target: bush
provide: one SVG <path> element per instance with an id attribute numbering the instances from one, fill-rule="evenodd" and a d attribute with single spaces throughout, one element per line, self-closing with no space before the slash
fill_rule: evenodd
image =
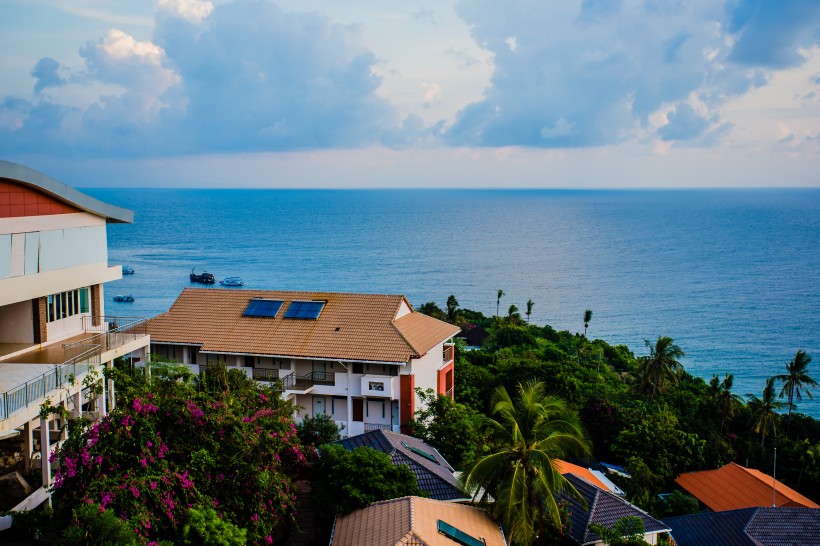
<path id="1" fill-rule="evenodd" d="M 188 522 L 183 529 L 182 538 L 182 544 L 186 546 L 242 546 L 246 544 L 246 531 L 221 518 L 213 508 L 197 509 L 193 508 L 188 511 Z"/>

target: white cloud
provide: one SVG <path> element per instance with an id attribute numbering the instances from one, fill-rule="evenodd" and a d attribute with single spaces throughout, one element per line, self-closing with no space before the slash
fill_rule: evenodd
<path id="1" fill-rule="evenodd" d="M 162 18 L 168 17 L 173 18 L 179 18 L 195 24 L 200 24 L 203 20 L 209 16 L 213 9 L 213 5 L 211 2 L 198 0 L 156 0 L 155 5 L 155 9 L 158 15 Z"/>

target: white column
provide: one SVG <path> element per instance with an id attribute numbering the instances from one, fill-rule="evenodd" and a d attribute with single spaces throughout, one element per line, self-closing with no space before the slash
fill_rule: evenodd
<path id="1" fill-rule="evenodd" d="M 41 446 L 41 466 L 43 487 L 48 487 L 51 482 L 51 468 L 49 460 L 50 456 L 50 421 L 40 417 L 40 426 L 41 436 L 40 440 Z"/>
<path id="2" fill-rule="evenodd" d="M 352 397 L 350 392 L 350 388 L 352 379 L 352 364 L 348 363 L 346 367 L 347 377 L 347 382 L 346 389 L 347 395 L 346 399 L 347 409 L 347 426 L 346 435 L 351 437 L 352 415 Z"/>
<path id="3" fill-rule="evenodd" d="M 60 441 L 64 441 L 68 439 L 68 426 L 65 417 L 61 415 L 60 420 L 61 431 L 60 434 Z M 69 400 L 65 400 L 60 403 L 67 412 L 68 401 Z"/>
<path id="4" fill-rule="evenodd" d="M 100 417 L 107 415 L 106 398 L 106 381 L 104 378 L 101 382 L 102 390 L 101 394 L 98 397 L 96 403 L 98 412 Z"/>
<path id="5" fill-rule="evenodd" d="M 82 416 L 82 391 L 78 390 L 75 394 L 71 396 L 72 404 L 73 408 L 72 413 L 73 417 L 78 418 Z"/>
<path id="6" fill-rule="evenodd" d="M 115 399 L 114 380 L 109 378 L 105 380 L 107 383 L 108 398 L 107 399 L 107 413 L 113 410 L 116 404 Z M 106 364 L 106 368 L 109 370 L 113 370 L 113 361 Z"/>
<path id="7" fill-rule="evenodd" d="M 33 429 L 31 421 L 27 421 L 24 425 L 23 430 L 23 442 L 24 468 L 26 473 L 31 470 L 31 460 L 33 448 Z"/>

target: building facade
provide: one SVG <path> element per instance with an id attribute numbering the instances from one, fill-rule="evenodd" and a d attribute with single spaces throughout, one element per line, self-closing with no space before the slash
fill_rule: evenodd
<path id="1" fill-rule="evenodd" d="M 152 319 L 148 326 L 154 354 L 184 363 L 196 371 L 210 361 L 221 361 L 257 380 L 280 386 L 284 397 L 300 406 L 296 419 L 323 414 L 332 416 L 347 437 L 380 428 L 398 432 L 413 415 L 421 402 L 415 388 L 429 389 L 451 397 L 454 383 L 452 337 L 460 331 L 457 327 L 414 311 L 403 296 L 317 292 L 210 289 L 185 289 L 169 311 Z"/>

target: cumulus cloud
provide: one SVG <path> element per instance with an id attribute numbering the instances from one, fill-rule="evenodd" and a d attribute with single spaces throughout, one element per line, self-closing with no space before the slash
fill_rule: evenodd
<path id="1" fill-rule="evenodd" d="M 513 0 L 502 5 L 490 0 L 461 0 L 456 10 L 470 26 L 473 39 L 493 54 L 494 72 L 482 99 L 462 109 L 447 134 L 448 142 L 460 145 L 493 146 L 570 147 L 603 145 L 633 139 L 653 130 L 648 121 L 652 113 L 671 110 L 670 120 L 656 135 L 668 141 L 682 142 L 726 135 L 728 125 L 719 125 L 719 109 L 729 100 L 767 82 L 768 71 L 800 60 L 799 48 L 820 41 L 820 36 L 807 30 L 817 27 L 816 0 L 801 1 L 786 15 L 770 21 L 765 13 L 779 2 L 729 0 L 724 6 L 709 0 L 670 2 L 638 0 L 588 0 L 545 4 L 528 0 Z M 746 43 L 766 44 L 766 37 L 778 37 L 776 61 L 751 54 Z M 702 116 L 684 104 L 693 96 L 706 109 Z M 755 2 L 766 9 L 739 17 Z M 798 37 L 786 39 L 788 29 L 796 30 Z M 797 22 L 800 17 L 810 17 L 810 22 Z"/>
<path id="2" fill-rule="evenodd" d="M 39 93 L 43 90 L 50 87 L 58 87 L 63 85 L 67 82 L 58 74 L 60 68 L 60 64 L 56 59 L 45 57 L 40 59 L 30 73 L 37 80 L 34 87 L 34 92 Z"/>

